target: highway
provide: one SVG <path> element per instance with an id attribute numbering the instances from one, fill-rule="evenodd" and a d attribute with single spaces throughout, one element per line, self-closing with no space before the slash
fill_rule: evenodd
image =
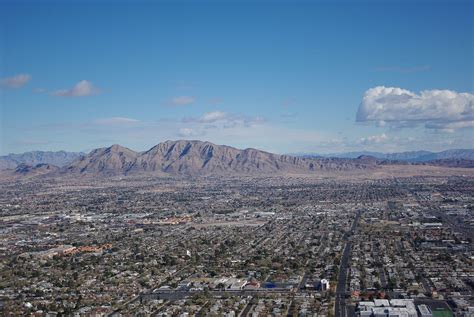
<path id="1" fill-rule="evenodd" d="M 347 292 L 347 288 L 346 290 L 348 276 L 349 262 L 351 250 L 351 243 L 349 240 L 356 230 L 362 212 L 360 209 L 357 213 L 350 230 L 345 236 L 346 243 L 345 244 L 341 260 L 339 269 L 338 280 L 336 288 L 335 316 L 336 317 L 348 317 L 348 310 L 346 306 L 345 299 Z"/>
<path id="2" fill-rule="evenodd" d="M 346 317 L 346 309 L 345 304 L 346 288 L 348 272 L 348 264 L 351 248 L 351 242 L 346 242 L 341 261 L 340 266 L 337 285 L 336 290 L 335 316 L 336 317 Z"/>

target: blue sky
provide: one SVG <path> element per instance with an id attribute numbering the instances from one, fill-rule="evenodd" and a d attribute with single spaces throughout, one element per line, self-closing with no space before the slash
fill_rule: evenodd
<path id="1" fill-rule="evenodd" d="M 422 149 L 473 148 L 473 56 L 473 1 L 157 1 L 153 2 L 71 1 L 0 1 L 0 154 L 33 150 L 55 150 L 84 151 L 116 143 L 138 150 L 144 150 L 166 139 L 201 139 L 242 148 L 254 147 L 280 153 L 297 152 L 325 153 L 357 150 L 398 151 Z"/>

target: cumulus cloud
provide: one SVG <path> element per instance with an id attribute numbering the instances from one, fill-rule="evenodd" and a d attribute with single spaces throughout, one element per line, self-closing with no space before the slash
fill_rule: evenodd
<path id="1" fill-rule="evenodd" d="M 374 144 L 382 143 L 388 140 L 390 138 L 384 133 L 380 135 L 374 135 L 362 138 L 360 138 L 358 143 L 366 145 L 370 144 Z"/>
<path id="2" fill-rule="evenodd" d="M 190 96 L 179 96 L 171 99 L 171 103 L 178 106 L 187 105 L 191 104 L 195 102 L 195 98 Z"/>
<path id="3" fill-rule="evenodd" d="M 13 89 L 20 88 L 30 81 L 32 77 L 31 75 L 27 74 L 19 74 L 14 76 L 0 79 L 0 86 L 3 87 Z"/>
<path id="4" fill-rule="evenodd" d="M 95 120 L 94 124 L 105 126 L 117 126 L 130 125 L 134 125 L 140 122 L 140 121 L 135 119 L 123 117 L 109 117 L 111 118 L 106 118 Z"/>
<path id="5" fill-rule="evenodd" d="M 388 124 L 398 127 L 405 127 L 416 126 L 422 123 L 427 129 L 451 130 L 468 127 L 472 127 L 474 118 L 474 95 L 469 93 L 460 93 L 449 90 L 426 90 L 422 91 L 418 94 L 402 88 L 378 86 L 370 89 L 365 92 L 362 102 L 359 107 L 356 119 L 359 122 L 373 122 L 380 126 Z"/>
<path id="6" fill-rule="evenodd" d="M 52 93 L 52 95 L 56 96 L 67 97 L 80 97 L 87 96 L 99 93 L 101 91 L 96 87 L 91 83 L 92 82 L 86 80 L 82 80 L 76 84 L 71 88 L 58 90 Z"/>

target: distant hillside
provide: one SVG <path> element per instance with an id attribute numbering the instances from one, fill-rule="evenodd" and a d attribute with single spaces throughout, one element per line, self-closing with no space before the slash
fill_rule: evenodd
<path id="1" fill-rule="evenodd" d="M 474 168 L 474 160 L 458 159 L 442 159 L 438 160 L 435 160 L 427 162 L 423 162 L 423 164 L 427 164 L 435 166 L 449 167 L 464 168 Z"/>
<path id="2" fill-rule="evenodd" d="M 60 167 L 66 166 L 81 157 L 85 155 L 84 153 L 73 152 L 59 151 L 55 152 L 47 151 L 33 151 L 31 152 L 27 152 L 20 154 L 11 154 L 4 156 L 0 156 L 0 170 L 10 169 L 14 169 L 18 166 L 22 164 L 33 166 L 40 164 L 48 164 Z"/>
<path id="3" fill-rule="evenodd" d="M 339 158 L 356 158 L 362 156 L 371 156 L 383 160 L 415 162 L 426 162 L 438 160 L 474 160 L 474 149 L 454 149 L 440 152 L 418 151 L 414 151 L 394 153 L 386 153 L 365 151 L 357 152 L 336 153 L 328 154 L 314 154 L 310 153 L 302 154 L 295 154 L 296 156 L 308 158 L 330 157 Z"/>

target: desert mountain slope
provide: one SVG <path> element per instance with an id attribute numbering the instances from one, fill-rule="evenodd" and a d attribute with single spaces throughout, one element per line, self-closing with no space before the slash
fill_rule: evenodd
<path id="1" fill-rule="evenodd" d="M 373 161 L 340 159 L 311 159 L 275 154 L 255 149 L 247 149 L 241 150 L 228 146 L 193 140 L 179 140 L 160 143 L 145 152 L 136 152 L 118 145 L 114 145 L 108 148 L 97 149 L 63 169 L 63 172 L 84 173 L 94 173 L 120 175 L 147 174 L 152 175 L 161 173 L 191 175 L 229 174 L 240 173 L 261 173 L 265 174 L 272 173 L 296 173 L 313 172 L 319 170 L 338 170 L 372 168 L 376 165 Z"/>

